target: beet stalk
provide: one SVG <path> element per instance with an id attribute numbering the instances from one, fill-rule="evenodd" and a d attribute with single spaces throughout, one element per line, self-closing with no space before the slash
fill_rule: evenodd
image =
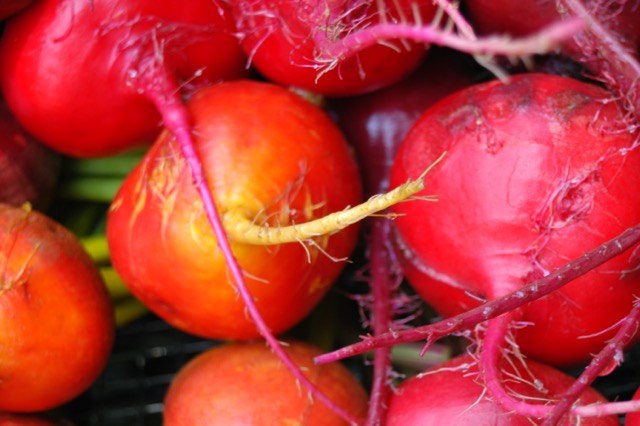
<path id="1" fill-rule="evenodd" d="M 366 352 L 373 349 L 414 341 L 427 340 L 423 352 L 427 351 L 431 344 L 444 337 L 460 331 L 469 330 L 483 322 L 512 311 L 526 304 L 539 299 L 559 289 L 581 276 L 630 249 L 640 242 L 640 224 L 626 230 L 622 234 L 543 277 L 513 292 L 492 301 L 487 302 L 464 313 L 431 324 L 397 332 L 387 333 L 373 337 L 369 336 L 363 337 L 362 341 L 316 357 L 315 362 L 320 364 L 336 361 Z"/>

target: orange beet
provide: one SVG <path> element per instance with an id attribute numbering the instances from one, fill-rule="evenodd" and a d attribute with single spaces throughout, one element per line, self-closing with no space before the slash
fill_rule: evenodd
<path id="1" fill-rule="evenodd" d="M 313 401 L 305 390 L 299 386 L 293 376 L 265 344 L 261 343 L 234 343 L 216 347 L 201 354 L 188 363 L 176 376 L 169 389 L 165 399 L 164 426 L 269 425 L 339 426 L 348 424 L 318 401 Z M 305 374 L 331 399 L 355 416 L 364 417 L 367 409 L 367 394 L 362 386 L 344 365 L 336 363 L 321 366 L 313 364 L 313 357 L 320 354 L 320 350 L 306 343 L 292 341 L 285 349 L 293 360 L 302 367 Z"/>
<path id="2" fill-rule="evenodd" d="M 67 402 L 88 388 L 102 371 L 111 352 L 115 330 L 112 304 L 96 265 L 70 231 L 38 212 L 0 204 L 0 410 L 23 412 L 46 410 Z"/>
<path id="3" fill-rule="evenodd" d="M 293 93 L 277 85 L 252 81 L 235 81 L 218 84 L 197 92 L 188 104 L 192 117 L 196 149 L 221 217 L 237 210 L 255 223 L 273 228 L 306 222 L 361 202 L 361 182 L 355 160 L 342 134 L 324 111 Z M 216 339 L 250 339 L 260 336 L 255 325 L 246 314 L 245 305 L 235 288 L 198 194 L 184 156 L 171 132 L 164 132 L 136 169 L 127 177 L 110 208 L 107 224 L 107 233 L 112 263 L 131 291 L 153 311 L 172 325 L 190 333 Z M 315 237 L 312 244 L 299 242 L 262 246 L 231 240 L 231 247 L 245 274 L 247 285 L 267 326 L 275 333 L 283 332 L 304 318 L 327 292 L 346 263 L 336 260 L 350 255 L 357 241 L 359 226 L 353 225 L 336 234 Z"/>

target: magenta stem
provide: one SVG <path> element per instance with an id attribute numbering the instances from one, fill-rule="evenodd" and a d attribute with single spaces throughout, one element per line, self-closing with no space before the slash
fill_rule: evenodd
<path id="1" fill-rule="evenodd" d="M 627 401 L 613 402 L 597 404 L 592 404 L 583 406 L 575 407 L 573 412 L 581 417 L 599 417 L 609 415 L 618 415 L 640 411 L 640 400 L 629 400 Z"/>
<path id="2" fill-rule="evenodd" d="M 455 25 L 457 30 L 466 38 L 471 39 L 477 39 L 475 32 L 473 28 L 463 15 L 460 13 L 459 8 L 452 3 L 451 0 L 433 0 L 434 3 L 446 13 Z"/>
<path id="3" fill-rule="evenodd" d="M 554 23 L 545 28 L 535 35 L 518 39 L 492 36 L 472 38 L 458 35 L 454 32 L 441 30 L 431 25 L 419 25 L 408 23 L 379 23 L 354 32 L 336 41 L 329 40 L 325 31 L 317 31 L 315 35 L 316 44 L 322 53 L 318 59 L 319 62 L 331 62 L 337 59 L 344 59 L 364 49 L 378 44 L 382 41 L 391 41 L 399 39 L 432 44 L 443 46 L 471 54 L 487 54 L 512 56 L 516 57 L 547 53 L 551 47 L 559 44 L 571 38 L 583 28 L 583 22 L 578 19 L 570 19 L 565 21 Z"/>
<path id="4" fill-rule="evenodd" d="M 488 393 L 488 397 L 492 398 L 499 404 L 508 411 L 513 411 L 522 416 L 536 418 L 541 418 L 547 415 L 551 410 L 550 406 L 538 404 L 532 404 L 515 398 L 507 393 L 503 386 L 503 382 L 500 371 L 500 364 L 502 357 L 507 355 L 503 354 L 503 349 L 505 344 L 509 326 L 513 321 L 514 312 L 511 312 L 501 317 L 495 318 L 488 321 L 486 333 L 482 345 L 480 359 L 480 364 Z"/>
<path id="5" fill-rule="evenodd" d="M 203 204 L 208 219 L 235 284 L 250 317 L 254 322 L 259 332 L 277 356 L 296 378 L 311 394 L 339 416 L 353 425 L 361 425 L 361 420 L 356 418 L 336 404 L 323 393 L 304 375 L 300 369 L 284 350 L 279 342 L 264 321 L 247 287 L 242 270 L 232 251 L 224 228 L 222 224 L 206 178 L 196 151 L 191 129 L 189 111 L 180 99 L 180 90 L 164 69 L 155 68 L 156 75 L 147 75 L 142 87 L 144 92 L 158 109 L 163 120 L 163 125 L 173 133 L 181 149 L 183 155 L 191 171 L 193 180 Z"/>
<path id="6" fill-rule="evenodd" d="M 523 416 L 544 419 L 542 426 L 555 426 L 569 412 L 577 416 L 599 416 L 617 414 L 630 410 L 638 410 L 638 404 L 611 405 L 603 406 L 601 404 L 585 406 L 572 406 L 591 385 L 599 375 L 613 364 L 622 362 L 622 354 L 624 349 L 631 341 L 637 330 L 640 319 L 640 303 L 636 301 L 631 311 L 620 323 L 618 332 L 592 360 L 582 373 L 555 404 L 533 404 L 518 400 L 507 394 L 502 384 L 499 368 L 500 358 L 504 355 L 502 350 L 505 343 L 509 325 L 513 320 L 513 313 L 489 320 L 486 333 L 483 342 L 480 363 L 489 395 L 508 411 L 513 411 Z"/>
<path id="7" fill-rule="evenodd" d="M 463 313 L 432 324 L 401 331 L 374 336 L 364 337 L 362 341 L 316 357 L 315 362 L 319 364 L 332 362 L 369 351 L 376 348 L 390 346 L 401 343 L 423 340 L 427 340 L 427 346 L 439 339 L 458 331 L 470 329 L 487 320 L 514 310 L 523 305 L 534 301 L 560 288 L 627 250 L 640 242 L 640 224 L 626 230 L 617 237 L 605 243 L 546 276 L 521 288 L 509 294 L 479 306 Z"/>
<path id="8" fill-rule="evenodd" d="M 390 281 L 392 273 L 390 266 L 390 253 L 387 244 L 389 232 L 389 223 L 386 218 L 370 218 L 372 226 L 369 248 L 370 252 L 370 285 L 373 297 L 372 313 L 373 317 L 373 331 L 375 335 L 387 332 L 392 326 L 392 316 L 391 312 L 393 285 Z M 390 392 L 388 381 L 391 367 L 391 347 L 382 347 L 374 350 L 373 381 L 370 396 L 369 407 L 366 426 L 383 426 L 388 399 Z"/>

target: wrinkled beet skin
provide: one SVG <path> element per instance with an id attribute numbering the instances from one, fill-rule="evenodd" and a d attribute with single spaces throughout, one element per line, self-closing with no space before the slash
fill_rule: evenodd
<path id="1" fill-rule="evenodd" d="M 165 399 L 164 426 L 222 425 L 250 425 L 303 424 L 307 426 L 347 426 L 346 422 L 330 411 L 320 402 L 309 398 L 275 354 L 263 342 L 253 343 L 237 343 L 216 347 L 199 355 L 181 369 L 173 381 Z M 313 358 L 322 352 L 310 344 L 292 341 L 284 347 L 286 352 L 322 392 L 354 416 L 364 417 L 367 409 L 367 395 L 365 390 L 348 369 L 338 363 L 319 366 L 313 364 Z"/>
<path id="2" fill-rule="evenodd" d="M 426 194 L 437 194 L 438 203 L 402 203 L 392 209 L 403 216 L 396 220 L 397 242 L 409 281 L 425 299 L 444 315 L 460 313 L 481 303 L 479 298 L 494 299 L 514 290 L 592 249 L 640 221 L 640 201 L 629 189 L 640 184 L 640 154 L 636 151 L 602 160 L 605 152 L 630 146 L 635 136 L 624 133 L 605 135 L 597 130 L 592 118 L 597 111 L 601 120 L 618 120 L 616 105 L 597 102 L 608 97 L 602 89 L 566 78 L 534 74 L 514 77 L 508 86 L 497 81 L 472 87 L 438 103 L 423 115 L 400 148 L 391 175 L 391 184 L 396 185 L 420 174 L 439 156 L 447 150 L 446 158 L 426 177 Z M 629 312 L 634 295 L 640 294 L 640 277 L 636 271 L 621 275 L 611 272 L 628 270 L 634 266 L 632 255 L 623 255 L 582 277 L 556 293 L 525 307 L 521 320 L 535 324 L 518 331 L 517 341 L 524 353 L 554 365 L 570 365 L 583 362 L 600 349 L 615 330 L 601 333 Z M 582 173 L 588 177 L 571 189 L 566 183 Z"/>
<path id="3" fill-rule="evenodd" d="M 93 157 L 113 154 L 151 143 L 160 131 L 160 115 L 149 99 L 130 84 L 138 81 L 155 56 L 152 29 L 158 44 L 162 45 L 163 66 L 168 66 L 169 78 L 175 78 L 178 83 L 202 84 L 245 75 L 246 58 L 232 33 L 234 28 L 225 4 L 208 0 L 195 0 L 180 4 L 170 1 L 147 0 L 139 1 L 73 0 L 69 1 L 41 0 L 7 22 L 0 44 L 0 80 L 8 105 L 21 124 L 37 138 L 57 151 L 76 157 Z M 201 26 L 209 26 L 209 33 L 202 33 Z M 159 29 L 155 26 L 160 20 L 166 26 Z M 202 76 L 194 78 L 197 71 L 202 71 Z"/>
<path id="4" fill-rule="evenodd" d="M 529 418 L 506 411 L 487 395 L 483 396 L 484 388 L 478 367 L 470 355 L 462 355 L 430 369 L 424 377 L 414 377 L 404 381 L 390 399 L 386 426 L 418 425 L 425 426 L 437 426 L 441 425 L 456 426 L 527 426 L 540 423 L 539 420 Z M 501 370 L 521 377 L 530 383 L 532 379 L 528 372 L 531 372 L 533 377 L 541 381 L 548 393 L 542 392 L 530 384 L 525 384 L 509 378 L 508 383 L 509 389 L 515 394 L 535 398 L 527 401 L 543 401 L 560 397 L 571 385 L 575 379 L 547 365 L 530 360 L 527 361 L 528 371 L 515 359 L 514 363 L 519 366 L 519 373 L 503 358 L 501 365 Z M 615 426 L 620 424 L 615 416 L 585 418 L 577 419 L 565 416 L 557 426 L 567 426 L 579 424 L 583 426 Z M 606 402 L 605 398 L 590 387 L 578 401 L 579 405 Z M 461 368 L 468 363 L 468 368 Z"/>
<path id="5" fill-rule="evenodd" d="M 22 128 L 8 110 L 4 103 L 0 102 L 0 165 L 0 202 L 18 206 L 28 201 L 34 208 L 44 211 L 51 203 L 61 166 L 61 156 L 36 140 Z"/>

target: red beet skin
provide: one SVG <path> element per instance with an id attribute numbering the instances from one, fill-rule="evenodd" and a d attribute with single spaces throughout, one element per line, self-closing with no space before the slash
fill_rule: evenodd
<path id="1" fill-rule="evenodd" d="M 616 122 L 622 121 L 615 103 L 602 103 L 610 95 L 599 88 L 567 78 L 540 74 L 514 76 L 508 85 L 497 81 L 474 86 L 445 99 L 428 110 L 413 128 L 399 150 L 391 175 L 391 187 L 417 176 L 446 150 L 447 156 L 427 176 L 425 194 L 438 194 L 438 203 L 416 202 L 398 204 L 393 210 L 403 215 L 395 221 L 399 246 L 402 251 L 407 277 L 423 298 L 446 316 L 462 312 L 479 304 L 478 298 L 494 299 L 540 277 L 617 235 L 640 221 L 640 200 L 629 190 L 640 183 L 640 155 L 636 150 L 626 151 L 637 136 L 616 130 Z M 555 365 L 569 365 L 586 361 L 616 330 L 607 330 L 628 313 L 635 295 L 640 294 L 639 275 L 632 271 L 634 254 L 617 257 L 548 297 L 523 307 L 520 320 L 533 324 L 518 330 L 517 342 L 525 354 Z"/>
<path id="2" fill-rule="evenodd" d="M 501 407 L 484 392 L 485 388 L 477 366 L 471 356 L 465 355 L 453 359 L 442 365 L 432 368 L 422 377 L 414 377 L 403 382 L 390 400 L 386 426 L 416 425 L 427 426 L 435 425 L 462 426 L 527 426 L 539 424 L 539 420 L 518 415 Z M 510 392 L 514 394 L 528 397 L 535 405 L 556 400 L 574 382 L 573 378 L 549 366 L 530 360 L 526 361 L 526 367 L 517 359 L 511 364 L 504 359 L 500 366 L 503 372 L 513 375 L 508 379 Z M 567 415 L 560 421 L 559 426 L 577 425 L 588 426 L 614 426 L 619 424 L 615 416 L 584 418 L 578 419 Z M 606 402 L 605 398 L 590 387 L 579 400 L 580 405 Z M 534 387 L 534 379 L 539 379 L 538 385 Z M 513 378 L 521 377 L 522 381 Z"/>
<path id="3" fill-rule="evenodd" d="M 279 1 L 231 0 L 229 3 L 242 38 L 242 46 L 256 69 L 271 81 L 284 85 L 297 87 L 329 96 L 349 96 L 371 92 L 399 81 L 417 68 L 426 54 L 426 45 L 408 40 L 389 40 L 364 48 L 354 48 L 348 56 L 338 57 L 325 51 L 349 35 L 357 34 L 361 29 L 384 23 L 415 22 L 418 14 L 422 22 L 430 22 L 437 10 L 430 0 L 418 2 L 403 0 L 368 2 L 347 2 L 340 0 L 319 1 L 315 0 L 291 1 Z"/>

